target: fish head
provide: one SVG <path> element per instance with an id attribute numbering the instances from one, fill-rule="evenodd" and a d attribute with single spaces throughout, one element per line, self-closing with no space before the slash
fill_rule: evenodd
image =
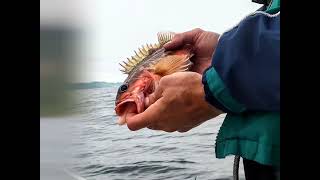
<path id="1" fill-rule="evenodd" d="M 116 98 L 115 105 L 115 111 L 117 115 L 121 117 L 126 116 L 127 113 L 140 113 L 144 111 L 145 109 L 144 100 L 149 94 L 153 93 L 154 90 L 156 85 L 159 81 L 160 80 L 160 76 L 156 76 L 158 75 L 152 73 L 147 70 L 143 70 L 139 75 L 140 76 L 131 81 L 126 81 L 119 87 Z M 118 123 L 122 124 L 125 122 L 120 122 Z"/>
<path id="2" fill-rule="evenodd" d="M 132 57 L 120 64 L 123 67 L 122 72 L 128 75 L 127 79 L 124 82 L 119 88 L 117 94 L 115 104 L 115 112 L 120 117 L 118 123 L 121 125 L 126 123 L 126 117 L 128 113 L 132 113 L 137 114 L 142 113 L 145 109 L 145 103 L 144 105 L 145 98 L 152 94 L 157 87 L 161 78 L 167 75 L 177 72 L 185 71 L 189 70 L 192 65 L 190 59 L 193 55 L 193 50 L 191 45 L 172 51 L 167 51 L 161 46 L 172 39 L 173 35 L 172 33 L 165 33 L 163 34 L 158 34 L 159 43 L 158 44 L 142 46 Z"/>

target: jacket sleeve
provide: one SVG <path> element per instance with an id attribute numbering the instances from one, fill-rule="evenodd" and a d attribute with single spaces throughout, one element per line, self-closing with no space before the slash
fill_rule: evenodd
<path id="1" fill-rule="evenodd" d="M 221 35 L 212 60 L 212 65 L 204 72 L 202 82 L 203 82 L 207 101 L 214 106 L 226 112 L 239 113 L 245 111 L 280 111 L 280 11 L 276 14 L 272 15 L 262 12 L 258 12 L 241 21 L 237 26 Z"/>

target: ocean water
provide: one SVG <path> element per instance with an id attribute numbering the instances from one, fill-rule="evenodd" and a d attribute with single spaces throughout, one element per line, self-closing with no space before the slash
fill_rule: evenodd
<path id="1" fill-rule="evenodd" d="M 195 179 L 200 180 L 213 180 L 232 179 L 233 160 L 234 156 L 227 157 L 226 159 L 216 159 L 214 149 L 216 136 L 225 116 L 223 115 L 208 121 L 186 133 L 178 133 L 180 132 L 169 133 L 144 129 L 132 132 L 125 126 L 119 126 L 116 122 L 117 118 L 114 112 L 114 101 L 118 87 L 114 85 L 109 87 L 93 89 L 72 90 L 72 94 L 78 97 L 78 102 L 70 108 L 76 115 L 66 117 L 56 118 L 40 118 L 40 123 L 41 127 L 40 132 L 40 175 L 41 179 L 46 180 L 57 179 L 62 180 L 66 179 L 95 180 L 133 180 L 137 179 L 156 180 L 168 179 L 169 180 Z M 240 162 L 240 178 L 244 179 L 242 162 Z"/>

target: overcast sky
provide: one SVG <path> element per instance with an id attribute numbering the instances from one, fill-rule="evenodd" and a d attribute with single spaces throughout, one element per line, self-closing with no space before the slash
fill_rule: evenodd
<path id="1" fill-rule="evenodd" d="M 78 13 L 74 13 L 82 23 L 86 34 L 81 51 L 82 66 L 86 67 L 79 70 L 76 81 L 86 82 L 93 81 L 122 82 L 126 77 L 119 70 L 120 67 L 118 63 L 132 55 L 137 48 L 146 43 L 155 43 L 157 39 L 156 34 L 160 31 L 168 31 L 181 32 L 193 29 L 198 27 L 203 29 L 221 33 L 237 23 L 248 14 L 258 9 L 261 5 L 253 3 L 249 0 L 112 0 L 85 0 L 71 1 L 67 4 L 71 5 L 69 9 L 77 9 Z M 55 6 L 51 5 L 46 5 L 49 0 L 41 0 L 41 15 L 50 13 L 59 16 L 67 16 L 71 14 L 67 7 L 64 13 L 50 10 Z M 66 1 L 61 1 L 60 7 L 66 7 Z"/>

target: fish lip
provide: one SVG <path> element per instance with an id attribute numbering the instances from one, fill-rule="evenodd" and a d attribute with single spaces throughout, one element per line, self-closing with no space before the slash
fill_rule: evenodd
<path id="1" fill-rule="evenodd" d="M 117 106 L 121 105 L 127 102 L 134 102 L 134 99 L 127 99 L 121 102 L 119 100 L 115 102 L 117 103 L 115 103 L 116 105 Z"/>
<path id="2" fill-rule="evenodd" d="M 136 107 L 137 113 L 139 113 L 143 112 L 144 108 L 144 94 L 142 93 L 140 93 L 136 95 L 136 97 L 129 98 L 121 102 L 117 102 L 116 104 L 117 104 L 115 108 L 116 114 L 121 116 L 124 113 L 120 112 L 120 108 L 123 104 L 132 102 L 135 103 Z"/>
<path id="3" fill-rule="evenodd" d="M 116 114 L 121 115 L 122 113 L 120 111 L 120 107 L 124 104 L 130 102 L 134 102 L 136 104 L 134 99 L 127 99 L 121 102 L 116 102 L 116 107 L 115 108 Z"/>

